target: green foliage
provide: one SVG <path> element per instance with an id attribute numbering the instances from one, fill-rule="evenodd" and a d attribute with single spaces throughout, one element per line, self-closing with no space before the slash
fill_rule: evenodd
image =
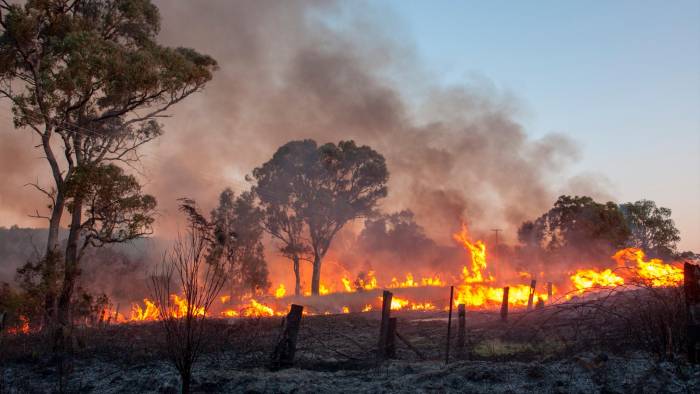
<path id="1" fill-rule="evenodd" d="M 228 280 L 233 293 L 240 295 L 246 293 L 255 295 L 266 291 L 269 287 L 267 263 L 264 258 L 264 248 L 262 242 L 263 229 L 261 224 L 263 212 L 255 204 L 254 196 L 249 192 L 244 192 L 236 198 L 232 190 L 226 188 L 220 195 L 218 207 L 211 212 L 211 224 L 213 225 L 214 241 L 208 254 L 209 261 L 213 263 L 223 260 L 228 266 Z"/>
<path id="2" fill-rule="evenodd" d="M 39 137 L 42 155 L 48 162 L 53 180 L 51 187 L 32 185 L 49 199 L 50 216 L 34 215 L 50 221 L 45 256 L 36 268 L 41 271 L 42 287 L 46 293 L 45 305 L 49 316 L 53 315 L 54 298 L 58 295 L 58 287 L 62 287 L 58 305 L 59 319 L 66 325 L 73 287 L 79 272 L 79 261 L 86 247 L 126 241 L 150 232 L 156 200 L 142 194 L 136 179 L 123 174 L 116 164 L 132 165 L 139 159 L 138 148 L 163 133 L 158 120 L 170 107 L 203 88 L 217 66 L 215 60 L 192 49 L 165 47 L 156 41 L 160 26 L 160 17 L 157 7 L 148 0 L 30 0 L 22 4 L 0 3 L 0 96 L 11 100 L 15 127 L 29 129 Z M 66 207 L 71 215 L 68 240 L 63 253 L 59 252 L 58 232 Z M 63 264 L 62 286 L 58 283 L 61 260 Z M 81 237 L 85 242 L 79 247 Z"/>
<path id="3" fill-rule="evenodd" d="M 66 194 L 68 211 L 72 213 L 74 208 L 73 199 L 80 197 L 84 221 L 81 226 L 81 231 L 84 241 L 84 245 L 99 246 L 106 244 L 124 242 L 152 233 L 156 201 L 154 197 L 141 192 L 141 186 L 133 176 L 125 174 L 121 168 L 111 164 L 92 167 L 82 167 L 73 173 L 72 177 L 66 181 Z"/>
<path id="4" fill-rule="evenodd" d="M 668 258 L 674 255 L 676 251 L 676 244 L 680 239 L 680 232 L 675 226 L 674 222 L 671 218 L 671 210 L 663 207 L 657 207 L 654 201 L 646 200 L 640 200 L 633 203 L 631 202 L 619 205 L 631 233 L 628 243 L 629 245 L 643 249 L 646 253 L 657 257 Z"/>
<path id="5" fill-rule="evenodd" d="M 57 127 L 62 122 L 74 122 L 106 134 L 125 134 L 117 129 L 131 126 L 147 119 L 133 122 L 126 117 L 136 108 L 155 108 L 179 100 L 202 87 L 210 78 L 216 62 L 211 58 L 186 48 L 170 48 L 159 45 L 155 40 L 160 27 L 160 18 L 157 8 L 148 0 L 101 0 L 83 1 L 45 0 L 27 2 L 24 6 L 14 5 L 4 7 L 2 22 L 3 31 L 0 37 L 0 79 L 7 84 L 3 93 L 14 101 L 15 121 L 18 127 L 52 124 Z M 129 132 L 149 134 L 160 131 L 150 122 L 146 122 Z M 15 82 L 13 89 L 9 89 L 9 82 Z M 17 82 L 24 86 L 17 90 Z"/>
<path id="6" fill-rule="evenodd" d="M 560 196 L 555 203 L 553 208 L 534 221 L 529 221 L 522 224 L 518 231 L 519 240 L 526 245 L 543 248 L 548 251 L 555 251 L 565 249 L 578 249 L 588 256 L 598 256 L 602 254 L 607 254 L 607 249 L 612 249 L 624 247 L 630 233 L 622 213 L 617 204 L 610 202 L 603 204 L 595 202 L 592 198 L 584 196 Z"/>
<path id="7" fill-rule="evenodd" d="M 294 254 L 307 249 L 313 253 L 314 269 L 312 280 L 312 293 L 318 294 L 318 289 L 321 261 L 328 249 L 335 234 L 349 221 L 372 214 L 378 200 L 387 194 L 386 184 L 389 176 L 384 157 L 367 146 L 358 146 L 352 141 L 342 141 L 337 144 L 329 143 L 319 147 L 314 140 L 290 141 L 280 147 L 270 160 L 254 170 L 253 174 L 256 184 L 253 190 L 260 200 L 265 214 L 265 226 L 271 234 L 284 242 L 287 254 Z"/>

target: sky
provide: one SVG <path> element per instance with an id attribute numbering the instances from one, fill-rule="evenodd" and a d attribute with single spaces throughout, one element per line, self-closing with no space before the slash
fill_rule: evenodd
<path id="1" fill-rule="evenodd" d="M 650 199 L 673 210 L 673 217 L 682 234 L 681 249 L 700 250 L 700 1 L 542 1 L 534 2 L 472 1 L 419 1 L 391 0 L 384 3 L 410 35 L 425 66 L 444 83 L 466 83 L 474 79 L 485 79 L 516 98 L 521 109 L 519 119 L 530 135 L 554 132 L 565 134 L 577 142 L 582 151 L 575 170 L 604 177 L 612 197 L 620 201 Z"/>
<path id="2" fill-rule="evenodd" d="M 588 194 L 600 201 L 630 202 L 646 198 L 671 209 L 682 238 L 680 250 L 700 250 L 700 1 L 571 1 L 501 2 L 381 0 L 364 2 L 266 2 L 215 0 L 201 2 L 156 0 L 162 16 L 160 40 L 166 45 L 193 47 L 217 58 L 220 68 L 204 91 L 173 107 L 172 118 L 164 119 L 166 134 L 144 149 L 143 169 L 145 189 L 160 201 L 156 235 L 172 235 L 178 227 L 169 221 L 177 216 L 177 197 L 190 196 L 209 208 L 225 185 L 239 192 L 248 186 L 244 176 L 271 156 L 277 148 L 291 139 L 311 138 L 324 143 L 350 138 L 374 148 L 386 156 L 391 175 L 389 195 L 383 207 L 388 211 L 411 208 L 430 236 L 441 242 L 452 242 L 451 234 L 464 220 L 488 234 L 491 228 L 504 228 L 505 239 L 514 243 L 518 224 L 543 214 L 560 194 Z M 0 104 L 0 176 L 0 225 L 39 226 L 28 214 L 45 205 L 40 194 L 23 185 L 35 181 L 46 183 L 47 169 L 39 151 L 26 148 L 38 144 L 29 133 L 13 131 L 7 102 Z"/>

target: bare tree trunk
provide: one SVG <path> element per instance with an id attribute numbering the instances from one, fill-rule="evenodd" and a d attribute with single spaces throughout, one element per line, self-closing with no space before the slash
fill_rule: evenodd
<path id="1" fill-rule="evenodd" d="M 49 225 L 45 258 L 43 263 L 42 278 L 42 283 L 45 289 L 44 301 L 45 311 L 44 310 L 45 325 L 48 326 L 55 320 L 56 288 L 57 271 L 56 266 L 60 259 L 59 244 L 59 233 L 61 220 L 65 205 L 64 179 L 57 160 L 51 147 L 50 138 L 53 132 L 52 126 L 48 125 L 42 137 L 42 143 L 43 149 L 50 166 L 56 189 L 56 194 L 53 203 Z M 41 97 L 40 92 L 37 96 Z"/>
<path id="2" fill-rule="evenodd" d="M 293 266 L 295 277 L 295 295 L 300 297 L 301 293 L 300 280 L 300 260 L 298 255 L 294 255 L 293 258 Z"/>
<path id="3" fill-rule="evenodd" d="M 322 257 L 315 251 L 314 256 L 311 290 L 312 295 L 319 295 L 321 269 Z"/>
<path id="4" fill-rule="evenodd" d="M 66 250 L 64 273 L 62 288 L 58 301 L 57 310 L 58 322 L 60 326 L 67 327 L 71 324 L 70 307 L 70 303 L 75 283 L 76 278 L 79 272 L 78 267 L 79 262 L 78 249 L 78 245 L 80 237 L 80 230 L 82 219 L 82 200 L 76 196 L 73 202 L 73 213 L 72 211 L 70 230 Z"/>
<path id="5" fill-rule="evenodd" d="M 55 252 L 59 245 L 59 237 L 60 221 L 61 221 L 65 203 L 65 196 L 63 191 L 59 189 L 56 194 L 56 198 L 54 206 L 52 208 L 51 216 L 49 222 L 48 237 L 46 247 L 47 256 L 50 253 Z"/>
<path id="6" fill-rule="evenodd" d="M 56 316 L 56 301 L 57 291 L 56 287 L 57 271 L 57 265 L 61 258 L 61 254 L 59 250 L 59 236 L 60 224 L 65 205 L 65 195 L 59 186 L 57 191 L 55 201 L 49 222 L 48 236 L 42 270 L 42 284 L 45 288 L 44 301 L 44 326 L 48 327 Z"/>

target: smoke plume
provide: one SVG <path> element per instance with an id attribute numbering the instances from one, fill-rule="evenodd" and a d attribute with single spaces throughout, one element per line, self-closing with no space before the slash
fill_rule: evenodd
<path id="1" fill-rule="evenodd" d="M 550 186 L 562 167 L 577 157 L 577 147 L 562 135 L 550 135 L 537 139 L 530 138 L 517 119 L 517 101 L 483 82 L 462 86 L 444 86 L 426 71 L 399 23 L 383 9 L 324 1 L 242 1 L 215 0 L 203 2 L 157 1 L 162 17 L 161 41 L 168 45 L 193 47 L 214 57 L 221 67 L 205 90 L 182 103 L 171 112 L 172 118 L 164 119 L 166 134 L 143 150 L 142 171 L 146 190 L 158 197 L 160 213 L 155 233 L 171 239 L 178 230 L 177 198 L 184 196 L 196 199 L 207 211 L 216 201 L 219 192 L 227 186 L 239 192 L 249 187 L 243 176 L 267 160 L 279 146 L 293 139 L 311 138 L 321 143 L 352 139 L 385 155 L 390 172 L 389 195 L 381 204 L 386 213 L 411 208 L 427 236 L 442 244 L 451 244 L 451 235 L 465 220 L 474 232 L 483 234 L 494 227 L 507 229 L 506 236 L 513 241 L 515 229 L 523 220 L 540 216 L 556 198 Z M 42 205 L 33 190 L 17 189 L 19 177 L 30 183 L 26 170 L 36 164 L 37 151 L 4 130 L 1 162 L 30 163 L 3 168 L 3 174 L 14 182 L 2 184 L 0 212 L 31 212 Z M 25 221 L 19 224 L 37 226 L 44 224 Z"/>

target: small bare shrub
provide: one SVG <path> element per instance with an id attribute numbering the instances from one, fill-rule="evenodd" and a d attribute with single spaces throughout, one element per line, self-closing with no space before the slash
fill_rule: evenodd
<path id="1" fill-rule="evenodd" d="M 182 393 L 189 393 L 193 365 L 197 360 L 207 339 L 205 327 L 207 323 L 206 315 L 226 280 L 219 265 L 206 264 L 206 255 L 208 241 L 205 232 L 192 223 L 185 237 L 179 237 L 172 250 L 164 259 L 151 281 L 153 295 L 160 312 L 160 320 L 164 335 L 168 355 L 181 376 L 182 384 Z M 172 296 L 180 291 L 182 295 L 179 301 Z"/>

